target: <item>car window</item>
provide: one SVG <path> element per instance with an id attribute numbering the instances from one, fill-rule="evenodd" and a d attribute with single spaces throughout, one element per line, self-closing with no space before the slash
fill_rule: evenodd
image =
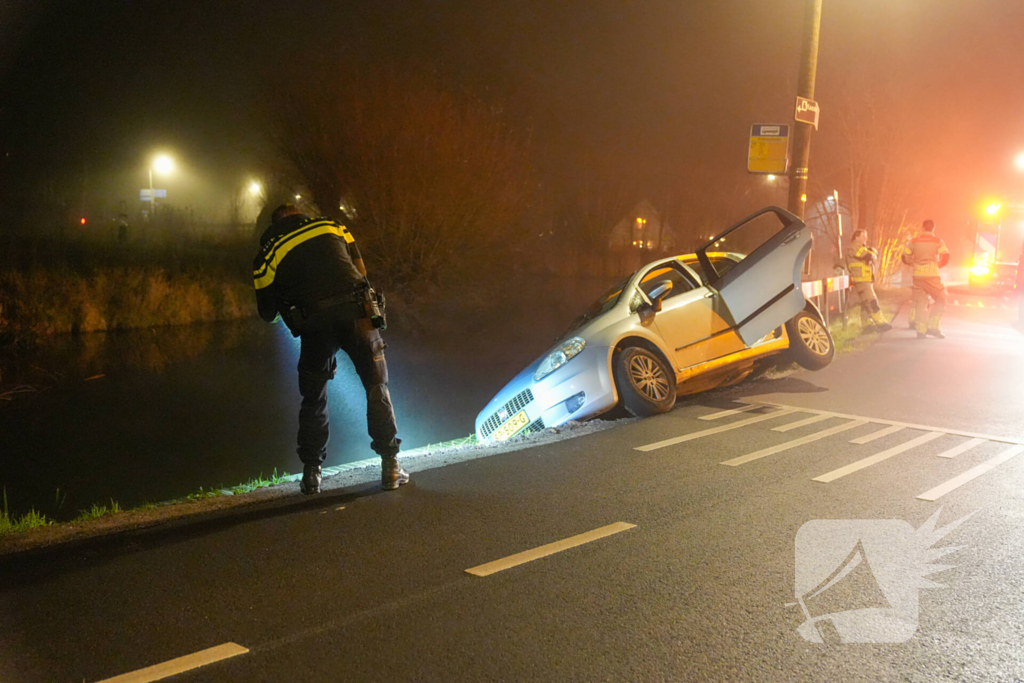
<path id="1" fill-rule="evenodd" d="M 566 334 L 578 328 L 588 321 L 593 319 L 612 309 L 617 304 L 625 286 L 634 275 L 631 274 L 611 288 L 588 307 L 570 326 Z"/>
<path id="2" fill-rule="evenodd" d="M 645 275 L 639 284 L 639 288 L 650 298 L 650 292 L 665 280 L 671 281 L 673 286 L 671 293 L 662 300 L 666 300 L 693 289 L 697 286 L 690 276 L 675 264 L 669 263 L 653 269 Z"/>
<path id="3" fill-rule="evenodd" d="M 709 259 L 715 267 L 720 277 L 733 268 L 737 262 L 727 257 L 713 257 Z"/>
<path id="4" fill-rule="evenodd" d="M 709 253 L 709 259 L 718 272 L 719 276 L 723 275 L 730 270 L 736 265 L 737 261 L 722 254 Z M 707 283 L 709 278 L 698 259 L 694 258 L 688 258 L 683 262 L 699 275 L 703 283 Z"/>

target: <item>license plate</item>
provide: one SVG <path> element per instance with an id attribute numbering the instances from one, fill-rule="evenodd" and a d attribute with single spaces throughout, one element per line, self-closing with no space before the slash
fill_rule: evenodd
<path id="1" fill-rule="evenodd" d="M 521 410 L 496 429 L 492 434 L 491 438 L 496 441 L 506 440 L 514 435 L 530 423 L 525 410 Z"/>

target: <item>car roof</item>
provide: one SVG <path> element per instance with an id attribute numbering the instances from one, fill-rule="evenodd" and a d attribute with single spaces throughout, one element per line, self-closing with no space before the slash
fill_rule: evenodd
<path id="1" fill-rule="evenodd" d="M 740 254 L 733 252 L 707 252 L 707 256 L 710 258 L 727 258 L 736 261 L 742 260 L 743 256 Z M 690 253 L 674 257 L 685 262 L 698 262 L 698 256 L 694 253 Z"/>

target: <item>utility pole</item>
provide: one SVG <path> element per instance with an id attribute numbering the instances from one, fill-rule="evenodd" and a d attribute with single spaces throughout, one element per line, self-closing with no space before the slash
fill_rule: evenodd
<path id="1" fill-rule="evenodd" d="M 790 182 L 787 209 L 803 220 L 805 213 L 808 170 L 810 150 L 811 124 L 796 121 L 794 127 L 794 164 L 790 172 Z M 797 95 L 810 100 L 814 100 L 822 0 L 806 0 L 807 10 Z"/>

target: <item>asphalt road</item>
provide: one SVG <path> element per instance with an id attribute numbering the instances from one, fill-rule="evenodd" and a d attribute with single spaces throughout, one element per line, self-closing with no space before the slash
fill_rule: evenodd
<path id="1" fill-rule="evenodd" d="M 98 681 L 227 644 L 221 660 L 176 676 L 174 681 L 812 681 L 1011 681 L 1024 679 L 1024 456 L 1016 457 L 1024 443 L 1024 337 L 1011 326 L 1017 311 L 1001 300 L 962 296 L 945 321 L 946 340 L 918 341 L 903 323 L 864 353 L 840 357 L 825 371 L 761 380 L 693 398 L 666 415 L 570 440 L 417 473 L 413 484 L 390 494 L 367 488 L 293 500 L 205 521 L 0 563 L 0 681 Z M 479 577 L 465 570 L 616 524 L 604 537 L 576 539 L 578 545 Z M 927 577 L 945 588 L 919 588 L 929 560 L 950 567 Z M 928 533 L 934 513 L 939 527 L 972 515 L 943 537 Z M 925 552 L 931 546 L 964 546 L 940 558 Z"/>

